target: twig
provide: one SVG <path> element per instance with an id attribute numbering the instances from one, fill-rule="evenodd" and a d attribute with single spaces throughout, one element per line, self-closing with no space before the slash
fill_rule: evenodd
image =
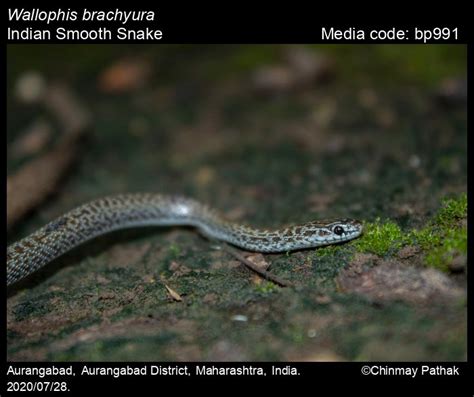
<path id="1" fill-rule="evenodd" d="M 257 266 L 247 259 L 235 249 L 225 243 L 220 243 L 225 251 L 232 255 L 250 269 L 258 274 L 262 277 L 282 287 L 291 287 L 295 285 L 288 281 L 286 281 L 264 270 L 259 269 Z"/>

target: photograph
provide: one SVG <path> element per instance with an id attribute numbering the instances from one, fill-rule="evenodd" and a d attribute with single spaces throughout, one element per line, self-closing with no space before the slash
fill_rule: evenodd
<path id="1" fill-rule="evenodd" d="M 392 44 L 384 42 L 365 44 L 249 44 L 9 43 L 6 47 L 6 195 L 6 358 L 8 362 L 113 362 L 118 363 L 249 362 L 467 362 L 467 150 L 467 44 Z"/>

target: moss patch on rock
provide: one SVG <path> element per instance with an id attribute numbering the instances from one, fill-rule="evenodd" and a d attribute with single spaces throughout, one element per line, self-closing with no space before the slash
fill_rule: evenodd
<path id="1" fill-rule="evenodd" d="M 372 253 L 380 256 L 384 256 L 396 250 L 400 249 L 406 240 L 406 237 L 399 225 L 392 221 L 382 222 L 378 217 L 374 223 L 366 223 L 364 226 L 364 233 L 362 237 L 354 243 L 360 253 Z"/>
<path id="2" fill-rule="evenodd" d="M 406 245 L 411 244 L 419 246 L 425 255 L 425 265 L 444 271 L 450 270 L 448 264 L 458 255 L 465 255 L 467 251 L 467 227 L 464 221 L 467 217 L 467 195 L 464 193 L 457 197 L 443 200 L 441 208 L 431 220 L 421 229 L 414 229 L 404 232 L 398 224 L 390 220 L 382 221 L 379 217 L 373 223 L 367 222 L 364 226 L 364 235 L 353 243 L 359 252 L 375 254 L 382 257 L 389 255 Z M 335 249 L 331 248 L 317 255 L 326 255 Z"/>
<path id="3" fill-rule="evenodd" d="M 448 264 L 458 255 L 466 255 L 467 251 L 467 225 L 462 220 L 467 218 L 467 196 L 465 193 L 456 198 L 445 199 L 440 210 L 426 226 L 419 230 L 412 230 L 409 237 L 425 252 L 425 264 L 443 271 L 449 271 Z"/>

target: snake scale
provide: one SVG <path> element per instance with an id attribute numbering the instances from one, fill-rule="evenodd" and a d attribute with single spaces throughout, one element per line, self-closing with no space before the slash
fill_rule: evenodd
<path id="1" fill-rule="evenodd" d="M 246 250 L 260 252 L 282 252 L 315 247 L 347 241 L 358 237 L 362 232 L 362 223 L 351 219 L 342 219 L 327 221 L 315 221 L 276 230 L 261 230 L 224 220 L 212 209 L 191 198 L 148 193 L 134 193 L 105 197 L 85 204 L 76 208 L 54 220 L 30 235 L 7 247 L 7 286 L 12 284 L 27 276 L 66 252 L 88 240 L 115 230 L 144 226 L 165 226 L 186 225 L 195 227 L 205 236 L 227 242 Z"/>

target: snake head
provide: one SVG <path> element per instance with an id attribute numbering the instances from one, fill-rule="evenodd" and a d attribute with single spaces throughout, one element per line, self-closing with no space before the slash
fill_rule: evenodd
<path id="1" fill-rule="evenodd" d="M 333 244 L 351 240 L 360 236 L 363 230 L 363 226 L 361 222 L 353 219 L 337 219 L 339 220 L 321 221 L 310 223 L 309 229 L 313 229 L 310 239 L 311 239 L 314 246 Z"/>

